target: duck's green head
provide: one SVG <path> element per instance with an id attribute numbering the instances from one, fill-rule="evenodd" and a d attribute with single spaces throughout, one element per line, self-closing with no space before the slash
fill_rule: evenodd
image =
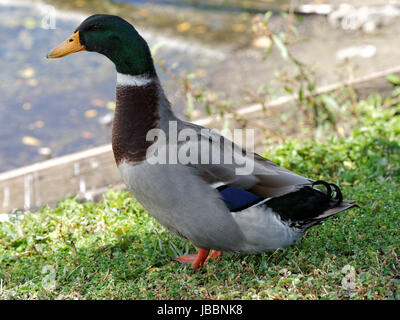
<path id="1" fill-rule="evenodd" d="M 154 66 L 150 51 L 146 42 L 139 34 L 132 25 L 123 19 L 117 16 L 100 14 L 96 14 L 89 17 L 80 24 L 73 35 L 50 52 L 47 56 L 49 58 L 60 58 L 72 53 L 84 50 L 98 52 L 108 57 L 115 64 L 116 68 L 119 73 L 134 75 L 147 74 L 155 74 Z"/>

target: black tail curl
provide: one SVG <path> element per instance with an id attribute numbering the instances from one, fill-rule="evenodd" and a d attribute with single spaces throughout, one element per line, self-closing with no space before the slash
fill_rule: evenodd
<path id="1" fill-rule="evenodd" d="M 280 218 L 284 221 L 289 221 L 289 223 L 299 227 L 305 226 L 309 227 L 323 220 L 330 215 L 324 216 L 321 220 L 319 217 L 329 210 L 342 206 L 344 203 L 342 194 L 339 187 L 337 185 L 324 181 L 318 180 L 309 185 L 302 186 L 296 190 L 278 197 L 273 198 L 264 203 L 265 205 L 271 208 L 274 212 L 279 214 Z M 326 192 L 320 190 L 315 186 L 325 186 Z"/>
<path id="2" fill-rule="evenodd" d="M 339 187 L 335 184 L 326 182 L 326 181 L 321 180 L 317 180 L 312 183 L 312 187 L 314 188 L 314 186 L 319 185 L 321 185 L 325 187 L 327 191 L 326 194 L 330 200 L 331 199 L 337 200 L 337 204 L 340 204 L 343 200 L 343 196 L 341 191 Z M 332 188 L 330 187 L 333 187 L 335 195 L 333 198 L 332 194 Z"/>

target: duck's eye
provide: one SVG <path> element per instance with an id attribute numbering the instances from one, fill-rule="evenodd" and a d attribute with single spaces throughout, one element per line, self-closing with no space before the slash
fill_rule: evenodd
<path id="1" fill-rule="evenodd" d="M 92 31 L 100 30 L 100 27 L 97 25 L 93 25 L 89 27 L 89 30 Z"/>

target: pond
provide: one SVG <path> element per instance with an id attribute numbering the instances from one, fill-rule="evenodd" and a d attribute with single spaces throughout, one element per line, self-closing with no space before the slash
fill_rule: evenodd
<path id="1" fill-rule="evenodd" d="M 84 12 L 57 12 L 56 29 L 42 29 L 42 22 L 46 8 L 36 2 L 17 2 L 0 0 L 0 40 L 3 45 L 0 49 L 1 80 L 0 85 L 0 172 L 42 160 L 47 157 L 59 156 L 110 142 L 110 127 L 106 126 L 112 117 L 115 98 L 115 70 L 111 62 L 101 55 L 85 52 L 65 57 L 61 60 L 49 60 L 45 58 L 48 51 L 65 39 L 88 14 Z M 150 32 L 142 30 L 151 47 L 158 46 L 157 59 L 164 61 L 165 65 L 173 68 L 176 73 L 200 70 L 218 62 L 220 56 L 217 51 L 188 46 L 178 41 L 174 42 L 155 36 Z M 167 75 L 159 70 L 159 74 L 170 97 L 176 107 L 176 113 L 182 114 L 184 104 L 177 93 L 179 85 Z"/>

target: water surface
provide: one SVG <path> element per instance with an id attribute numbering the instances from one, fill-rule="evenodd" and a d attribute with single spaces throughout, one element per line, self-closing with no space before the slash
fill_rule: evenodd
<path id="1" fill-rule="evenodd" d="M 57 15 L 56 28 L 47 30 L 41 27 L 43 12 L 35 6 L 23 5 L 2 5 L 0 9 L 0 67 L 2 71 L 0 75 L 0 172 L 32 163 L 44 159 L 38 152 L 41 147 L 51 148 L 52 156 L 63 155 L 110 142 L 110 129 L 101 123 L 103 117 L 113 115 L 111 108 L 115 100 L 115 80 L 116 74 L 113 64 L 101 54 L 82 52 L 59 59 L 50 60 L 45 58 L 47 52 L 68 37 L 85 16 L 85 14 Z M 157 58 L 163 61 L 167 67 L 173 68 L 176 73 L 192 71 L 209 64 L 209 60 L 218 61 L 217 57 L 213 57 L 212 50 L 205 55 L 197 50 L 190 50 L 179 44 L 168 43 L 157 50 Z M 159 74 L 174 105 L 178 114 L 182 114 L 183 102 L 177 93 L 179 85 L 160 70 Z M 151 47 L 165 43 L 165 39 L 154 37 L 150 32 L 143 30 Z"/>

